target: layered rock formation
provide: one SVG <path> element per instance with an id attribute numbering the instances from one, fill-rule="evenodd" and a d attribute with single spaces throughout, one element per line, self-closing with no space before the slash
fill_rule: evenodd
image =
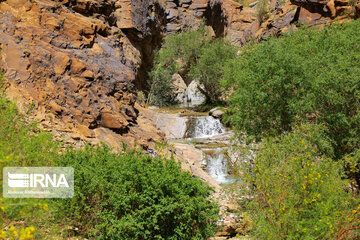
<path id="1" fill-rule="evenodd" d="M 193 25 L 198 25 L 207 5 L 207 1 L 159 1 L 137 0 L 65 0 L 61 1 L 41 0 L 8 0 L 0 2 L 0 17 L 1 69 L 6 72 L 6 76 L 9 83 L 8 94 L 12 99 L 16 99 L 20 105 L 32 106 L 35 118 L 39 119 L 44 127 L 62 133 L 67 132 L 72 133 L 73 139 L 83 139 L 95 143 L 102 140 L 111 145 L 118 145 L 122 140 L 131 145 L 137 140 L 146 145 L 142 140 L 150 138 L 141 130 L 140 124 L 144 122 L 138 108 L 134 107 L 137 90 L 146 88 L 146 75 L 151 67 L 154 49 L 160 46 L 162 39 L 165 35 Z M 161 140 L 163 135 L 151 130 L 149 134 L 151 139 Z M 145 123 L 155 129 L 151 122 Z"/>
<path id="2" fill-rule="evenodd" d="M 154 50 L 160 46 L 163 39 L 166 35 L 199 25 L 203 22 L 212 27 L 217 37 L 226 36 L 233 44 L 242 45 L 252 39 L 261 39 L 272 34 L 277 34 L 296 27 L 296 23 L 313 25 L 327 23 L 340 15 L 358 17 L 360 7 L 359 3 L 347 0 L 313 0 L 269 1 L 270 11 L 268 20 L 259 19 L 256 2 L 249 5 L 227 0 L 0 0 L 0 20 L 1 68 L 6 74 L 9 84 L 8 95 L 26 108 L 30 106 L 34 117 L 40 121 L 43 127 L 61 135 L 66 135 L 70 143 L 74 140 L 83 140 L 95 144 L 102 141 L 114 146 L 120 146 L 121 140 L 132 146 L 136 141 L 148 148 L 155 141 L 161 141 L 164 136 L 151 122 L 142 111 L 142 106 L 135 107 L 137 90 L 147 90 L 147 75 L 152 66 Z"/>

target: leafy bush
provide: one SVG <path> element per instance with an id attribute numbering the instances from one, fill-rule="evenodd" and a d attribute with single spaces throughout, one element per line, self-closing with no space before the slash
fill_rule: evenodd
<path id="1" fill-rule="evenodd" d="M 218 211 L 216 205 L 207 199 L 211 191 L 204 183 L 191 177 L 189 173 L 181 171 L 179 165 L 172 160 L 155 158 L 133 151 L 122 155 L 110 153 L 108 148 L 104 147 L 94 148 L 87 147 L 85 150 L 73 151 L 63 155 L 59 164 L 63 166 L 73 166 L 75 170 L 75 196 L 71 199 L 59 200 L 60 208 L 67 218 L 72 219 L 90 238 L 103 239 L 204 239 L 213 234 L 214 228 L 212 224 L 216 220 Z"/>
<path id="2" fill-rule="evenodd" d="M 154 67 L 150 74 L 150 89 L 149 98 L 151 103 L 157 105 L 162 106 L 175 103 L 175 95 L 172 88 L 172 75 L 176 73 L 180 73 L 184 79 L 198 79 L 204 86 L 203 92 L 206 96 L 209 102 L 216 101 L 221 93 L 219 81 L 222 75 L 221 66 L 225 60 L 234 57 L 236 53 L 235 48 L 225 41 L 221 39 L 215 40 L 211 38 L 209 33 L 203 25 L 197 30 L 190 30 L 167 36 L 161 49 L 156 53 L 154 61 Z"/>
<path id="3" fill-rule="evenodd" d="M 253 167 L 247 168 L 246 180 L 255 197 L 248 206 L 256 226 L 254 234 L 257 239 L 299 239 L 303 240 L 322 239 L 354 239 L 359 236 L 360 220 L 360 210 L 359 199 L 344 190 L 345 180 L 342 180 L 343 174 L 341 165 L 323 154 L 332 152 L 330 140 L 326 136 L 326 130 L 323 126 L 311 125 L 303 125 L 295 128 L 292 133 L 288 133 L 281 137 L 266 139 L 258 153 Z"/>
<path id="4" fill-rule="evenodd" d="M 329 133 L 334 142 L 337 159 L 345 153 L 349 153 L 360 146 L 360 103 L 360 50 L 360 37 L 358 33 L 360 29 L 360 20 L 346 24 L 327 27 L 323 31 L 305 30 L 300 30 L 284 36 L 278 39 L 273 38 L 268 41 L 243 50 L 241 56 L 235 60 L 229 61 L 225 68 L 224 85 L 234 91 L 229 101 L 230 105 L 230 115 L 228 119 L 238 131 L 244 131 L 249 135 L 260 137 L 264 135 L 277 135 L 289 130 L 294 123 L 299 120 L 317 123 L 322 123 L 329 129 Z"/>

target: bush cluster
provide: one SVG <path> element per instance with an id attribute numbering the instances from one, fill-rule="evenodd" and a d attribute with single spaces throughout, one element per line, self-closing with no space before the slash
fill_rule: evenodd
<path id="1" fill-rule="evenodd" d="M 4 91 L 6 83 L 3 79 L 3 74 L 0 74 L 0 192 L 3 192 L 3 173 L 2 169 L 5 167 L 38 166 L 53 166 L 55 160 L 58 155 L 59 144 L 53 141 L 51 135 L 39 130 L 34 122 L 28 121 L 25 115 L 20 113 L 16 105 L 8 100 L 5 95 Z M 39 199 L 11 199 L 0 197 L 0 239 L 27 239 L 42 238 L 43 236 L 39 233 L 38 228 L 34 228 L 38 223 L 38 219 L 47 219 L 48 201 Z"/>
<path id="2" fill-rule="evenodd" d="M 360 202 L 356 195 L 344 190 L 347 181 L 343 180 L 344 174 L 341 164 L 328 157 L 324 153 L 332 152 L 330 139 L 326 136 L 326 128 L 322 126 L 307 124 L 295 128 L 292 132 L 277 138 L 265 139 L 261 148 L 257 153 L 255 164 L 251 167 L 247 166 L 245 181 L 249 182 L 251 193 L 255 197 L 248 206 L 252 214 L 252 218 L 256 226 L 254 233 L 256 239 L 353 239 L 360 236 L 358 229 L 360 225 Z"/>
<path id="3" fill-rule="evenodd" d="M 276 136 L 290 130 L 299 121 L 303 121 L 323 124 L 329 129 L 329 133 L 334 142 L 335 151 L 338 159 L 344 154 L 349 153 L 360 146 L 360 80 L 360 37 L 358 33 L 360 29 L 360 20 L 346 24 L 327 27 L 322 31 L 308 30 L 297 31 L 277 39 L 273 38 L 266 42 L 247 47 L 237 59 L 228 62 L 225 67 L 225 75 L 223 79 L 223 84 L 234 91 L 229 101 L 230 111 L 229 121 L 240 131 L 244 131 L 249 135 L 260 137 L 266 135 Z"/>
<path id="4" fill-rule="evenodd" d="M 5 95 L 0 92 L 0 191 L 2 191 L 3 167 L 12 166 L 72 166 L 75 170 L 75 198 L 62 200 L 20 199 L 0 198 L 0 239 L 46 239 L 50 238 L 59 239 L 71 234 L 62 228 L 70 229 L 74 226 L 80 226 L 82 236 L 100 239 L 203 239 L 214 234 L 214 222 L 217 218 L 218 210 L 216 204 L 208 199 L 211 189 L 204 183 L 197 179 L 193 179 L 188 172 L 182 172 L 178 164 L 171 160 L 155 158 L 133 151 L 123 154 L 110 153 L 110 149 L 106 147 L 93 148 L 89 147 L 82 150 L 66 149 L 60 149 L 61 145 L 53 140 L 51 135 L 40 130 L 34 122 L 29 122 L 25 114 L 21 114 L 15 104 L 6 99 Z"/>
<path id="5" fill-rule="evenodd" d="M 214 223 L 217 218 L 218 209 L 216 205 L 207 198 L 211 192 L 210 188 L 198 179 L 192 178 L 188 172 L 181 171 L 179 164 L 174 161 L 160 158 L 153 158 L 136 151 L 132 151 L 121 155 L 111 153 L 107 147 L 92 148 L 88 147 L 83 150 L 70 152 L 62 156 L 59 165 L 64 166 L 72 166 L 75 170 L 75 196 L 71 199 L 60 200 L 59 204 L 61 211 L 68 219 L 72 219 L 88 237 L 99 239 L 204 239 L 214 234 Z"/>
<path id="6" fill-rule="evenodd" d="M 222 84 L 232 93 L 229 100 L 229 108 L 227 119 L 234 127 L 240 136 L 244 134 L 257 142 L 260 148 L 254 159 L 254 165 L 246 164 L 248 186 L 254 198 L 248 206 L 255 224 L 254 233 L 257 239 L 357 239 L 359 235 L 360 222 L 358 194 L 354 190 L 360 181 L 360 136 L 360 37 L 358 33 L 360 29 L 360 20 L 344 24 L 326 27 L 322 30 L 304 29 L 254 45 L 244 48 L 238 58 L 229 61 L 225 64 Z"/>

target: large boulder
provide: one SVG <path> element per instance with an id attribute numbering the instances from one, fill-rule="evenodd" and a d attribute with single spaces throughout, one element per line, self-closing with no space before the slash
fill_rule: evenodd
<path id="1" fill-rule="evenodd" d="M 181 76 L 177 73 L 175 73 L 172 77 L 172 88 L 175 95 L 175 101 L 179 103 L 182 103 L 186 101 L 186 91 L 187 87 L 186 84 Z"/>

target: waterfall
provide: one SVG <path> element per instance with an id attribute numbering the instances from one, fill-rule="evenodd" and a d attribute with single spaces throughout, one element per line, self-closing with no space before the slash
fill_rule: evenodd
<path id="1" fill-rule="evenodd" d="M 202 160 L 201 165 L 208 174 L 219 183 L 223 184 L 230 183 L 234 180 L 230 179 L 229 180 L 229 175 L 228 170 L 229 172 L 228 160 L 225 154 L 226 148 L 218 148 L 214 149 L 204 149 L 203 159 Z"/>
<path id="2" fill-rule="evenodd" d="M 221 123 L 219 119 L 215 119 L 215 118 L 211 116 L 207 116 L 205 117 L 201 117 L 193 118 L 189 119 L 189 123 L 188 128 L 185 134 L 186 139 L 187 138 L 205 138 L 224 133 L 226 131 L 224 127 Z"/>

